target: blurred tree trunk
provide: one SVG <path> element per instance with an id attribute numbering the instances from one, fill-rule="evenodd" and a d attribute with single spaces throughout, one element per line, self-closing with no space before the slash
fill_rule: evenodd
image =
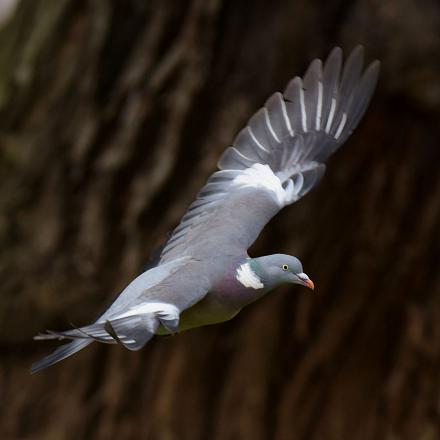
<path id="1" fill-rule="evenodd" d="M 25 0 L 0 35 L 0 237 L 2 245 L 0 268 L 2 291 L 0 309 L 1 348 L 0 389 L 2 438 L 63 439 L 315 439 L 439 439 L 440 308 L 439 245 L 440 192 L 438 135 L 439 97 L 440 8 L 434 1 L 328 1 L 323 4 L 302 0 L 239 2 L 217 0 L 167 1 L 123 1 Z M 266 230 L 252 251 L 254 255 L 285 251 L 299 256 L 318 287 L 315 295 L 298 288 L 281 290 L 249 308 L 229 323 L 192 331 L 172 338 L 158 338 L 138 354 L 99 344 L 34 377 L 27 372 L 31 363 L 56 346 L 30 341 L 39 330 L 86 323 L 146 264 L 149 255 L 166 237 L 215 166 L 216 160 L 245 122 L 273 91 L 282 89 L 291 76 L 301 73 L 314 56 L 324 57 L 335 43 L 349 49 L 359 42 L 366 43 L 368 56 L 378 56 L 384 63 L 381 87 L 365 119 L 346 146 L 331 161 L 323 185 L 306 199 L 283 212 Z M 422 28 L 431 38 L 413 37 Z"/>

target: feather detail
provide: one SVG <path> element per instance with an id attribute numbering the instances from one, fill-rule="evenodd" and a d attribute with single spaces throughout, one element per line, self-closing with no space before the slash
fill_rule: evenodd
<path id="1" fill-rule="evenodd" d="M 282 207 L 286 204 L 286 191 L 282 186 L 281 181 L 273 172 L 269 166 L 256 163 L 249 168 L 241 172 L 232 182 L 232 184 L 241 187 L 264 188 L 271 192 L 275 197 L 279 206 Z"/>
<path id="2" fill-rule="evenodd" d="M 221 157 L 218 163 L 219 171 L 213 174 L 172 235 L 162 252 L 161 264 L 174 258 L 192 254 L 188 249 L 190 241 L 196 249 L 193 253 L 202 254 L 202 243 L 206 244 L 205 252 L 209 252 L 213 229 L 224 234 L 223 227 L 224 222 L 246 222 L 250 209 L 239 215 L 236 204 L 244 189 L 253 196 L 246 201 L 249 205 L 261 203 L 260 219 L 267 214 L 267 222 L 272 216 L 271 198 L 280 209 L 298 200 L 317 185 L 325 170 L 325 162 L 349 136 L 361 118 L 369 102 L 378 78 L 379 62 L 373 62 L 363 73 L 363 48 L 358 46 L 343 65 L 341 48 L 335 48 L 324 63 L 317 59 L 311 63 L 303 79 L 295 76 L 288 84 L 284 93 L 275 93 L 266 101 L 265 105 L 250 118 L 246 127 L 241 130 Z M 238 226 L 225 235 L 230 239 L 223 241 L 224 245 L 233 247 L 239 242 L 248 247 L 255 239 L 257 228 L 248 230 L 248 235 L 241 233 L 239 241 L 235 236 L 238 232 Z"/>
<path id="3" fill-rule="evenodd" d="M 240 265 L 236 271 L 236 279 L 244 286 L 248 288 L 252 288 L 256 290 L 259 289 L 264 288 L 264 285 L 261 280 L 258 276 L 252 269 L 249 262 L 247 262 Z"/>

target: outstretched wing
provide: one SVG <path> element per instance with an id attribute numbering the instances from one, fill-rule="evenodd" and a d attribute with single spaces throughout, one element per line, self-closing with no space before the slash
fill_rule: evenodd
<path id="1" fill-rule="evenodd" d="M 242 255 L 258 236 L 264 226 L 279 210 L 301 198 L 317 184 L 325 170 L 324 162 L 348 137 L 356 126 L 366 109 L 377 82 L 380 62 L 374 61 L 363 73 L 363 49 L 359 46 L 351 53 L 342 69 L 342 52 L 340 48 L 333 49 L 324 66 L 318 59 L 311 63 L 303 79 L 296 77 L 289 82 L 284 93 L 276 93 L 269 98 L 264 106 L 249 121 L 248 125 L 238 134 L 233 143 L 224 153 L 218 163 L 219 170 L 212 175 L 176 228 L 162 251 L 160 264 L 187 255 L 197 258 L 202 258 L 209 255 Z"/>

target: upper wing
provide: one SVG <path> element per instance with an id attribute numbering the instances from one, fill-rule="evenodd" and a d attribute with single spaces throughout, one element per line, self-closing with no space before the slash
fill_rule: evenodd
<path id="1" fill-rule="evenodd" d="M 232 146 L 225 151 L 218 163 L 219 170 L 212 175 L 176 228 L 162 251 L 160 264 L 185 255 L 201 258 L 207 255 L 242 255 L 258 236 L 265 224 L 283 207 L 296 201 L 315 186 L 325 171 L 324 162 L 350 135 L 365 111 L 377 82 L 380 62 L 375 61 L 363 72 L 363 49 L 359 45 L 350 55 L 342 69 L 342 50 L 336 47 L 329 56 L 324 66 L 318 59 L 311 63 L 303 79 L 296 77 L 289 82 L 284 93 L 276 93 L 269 98 L 264 106 L 250 119 L 248 124 L 235 138 Z"/>
<path id="2" fill-rule="evenodd" d="M 99 317 L 97 321 L 101 321 L 119 314 L 120 312 L 147 302 L 158 301 L 173 304 L 181 310 L 186 308 L 201 299 L 202 295 L 193 288 L 185 295 L 177 295 L 175 285 L 180 284 L 186 275 L 198 270 L 198 262 L 193 260 L 191 257 L 186 256 L 152 268 L 145 271 L 130 282 L 103 314 Z"/>

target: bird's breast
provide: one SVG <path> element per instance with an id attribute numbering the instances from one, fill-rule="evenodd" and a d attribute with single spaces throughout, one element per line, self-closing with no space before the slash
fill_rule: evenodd
<path id="1" fill-rule="evenodd" d="M 216 286 L 199 302 L 190 308 L 183 311 L 180 316 L 179 332 L 192 328 L 219 323 L 227 321 L 231 319 L 239 313 L 242 308 L 262 296 L 262 291 L 258 292 L 253 289 L 246 288 L 233 279 L 228 280 L 224 280 L 221 286 Z"/>
<path id="2" fill-rule="evenodd" d="M 243 307 L 259 299 L 266 292 L 262 289 L 255 289 L 246 287 L 237 280 L 236 273 L 236 269 L 243 260 L 243 258 L 230 260 L 222 265 L 224 269 L 213 282 L 210 290 L 203 299 L 191 307 L 183 311 L 180 315 L 179 332 L 192 328 L 219 323 L 229 320 L 238 314 Z M 161 328 L 157 334 L 166 334 L 165 330 Z"/>

